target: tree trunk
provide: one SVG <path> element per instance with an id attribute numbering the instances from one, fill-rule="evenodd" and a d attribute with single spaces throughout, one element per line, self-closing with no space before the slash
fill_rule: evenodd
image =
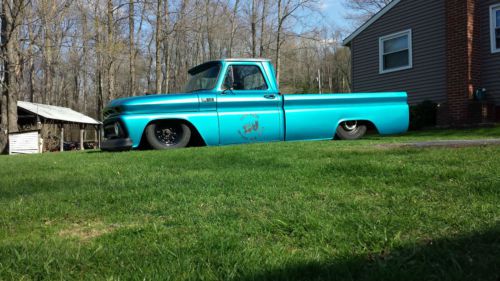
<path id="1" fill-rule="evenodd" d="M 164 0 L 164 15 L 165 23 L 163 39 L 163 51 L 164 55 L 163 55 L 165 71 L 164 78 L 164 91 L 165 93 L 169 93 L 169 89 L 170 69 L 170 41 L 169 43 L 170 37 L 170 25 L 169 6 L 169 2 L 168 0 Z"/>
<path id="2" fill-rule="evenodd" d="M 28 89 L 30 100 L 30 102 L 35 102 L 35 96 L 34 98 L 35 92 L 34 86 L 35 82 L 35 75 L 34 56 L 35 56 L 33 47 L 34 43 L 34 36 L 32 28 L 32 24 L 28 23 L 27 26 L 29 39 L 28 56 L 28 72 L 29 74 Z"/>
<path id="3" fill-rule="evenodd" d="M 281 38 L 280 38 L 282 26 L 282 0 L 278 0 L 278 28 L 277 32 L 276 51 L 276 79 L 278 86 L 280 82 L 280 75 L 281 53 L 280 55 L 281 49 Z"/>
<path id="4" fill-rule="evenodd" d="M 239 3 L 239 0 L 235 0 L 234 9 L 233 7 L 233 12 L 231 20 L 231 28 L 230 41 L 228 51 L 228 57 L 231 58 L 233 53 L 234 38 L 237 26 L 236 21 Z"/>
<path id="5" fill-rule="evenodd" d="M 115 94 L 115 62 L 114 55 L 115 49 L 114 51 L 115 46 L 114 37 L 114 29 L 113 6 L 113 0 L 108 0 L 107 3 L 107 42 L 108 52 L 107 56 L 108 60 L 107 65 L 108 69 L 107 78 L 107 86 L 108 94 L 107 99 L 108 101 L 112 100 L 116 97 Z"/>
<path id="6" fill-rule="evenodd" d="M 212 38 L 212 30 L 210 16 L 211 13 L 210 8 L 211 1 L 210 0 L 206 0 L 205 5 L 205 17 L 206 23 L 205 21 L 206 27 L 206 31 L 208 50 L 209 56 L 209 60 L 213 60 L 214 58 L 214 48 Z"/>
<path id="7" fill-rule="evenodd" d="M 155 68 L 156 78 L 156 93 L 158 94 L 162 93 L 162 75 L 161 60 L 162 28 L 162 0 L 157 0 L 156 23 L 155 47 Z"/>
<path id="8" fill-rule="evenodd" d="M 8 127 L 9 133 L 18 132 L 17 101 L 19 96 L 21 69 L 21 60 L 18 51 L 20 45 L 19 36 L 20 25 L 22 18 L 22 9 L 25 4 L 23 0 L 13 0 L 12 14 L 7 13 L 8 17 L 7 21 L 10 21 L 13 25 L 9 27 L 12 28 L 11 38 L 7 41 L 8 79 L 7 85 L 8 91 Z"/>
<path id="9" fill-rule="evenodd" d="M 87 56 L 88 50 L 87 41 L 89 40 L 87 22 L 87 16 L 86 11 L 82 11 L 83 15 L 82 20 L 83 40 L 82 44 L 83 44 L 82 54 L 83 58 L 82 73 L 83 77 L 82 78 L 82 94 L 83 110 L 84 114 L 87 114 L 87 89 L 88 85 L 87 74 Z"/>
<path id="10" fill-rule="evenodd" d="M 3 63 L 3 73 L 2 94 L 0 110 L 1 110 L 0 135 L 0 152 L 6 152 L 8 145 L 8 134 L 13 133 L 18 131 L 17 118 L 17 100 L 19 92 L 19 79 L 21 71 L 20 62 L 20 58 L 18 54 L 18 47 L 20 44 L 18 41 L 18 33 L 24 5 L 23 0 L 4 0 L 2 3 L 2 12 L 0 16 L 2 22 L 1 37 L 1 47 Z"/>
<path id="11" fill-rule="evenodd" d="M 3 54 L 7 53 L 7 46 L 5 43 L 7 39 L 8 35 L 7 33 L 9 29 L 7 27 L 8 23 L 5 11 L 6 11 L 7 1 L 3 0 L 0 13 L 1 28 L 0 33 L 0 48 L 1 52 L 0 61 L 0 153 L 5 153 L 7 148 L 8 136 L 8 90 L 6 86 L 7 79 L 6 81 L 7 76 L 6 72 L 8 67 L 7 61 Z"/>
<path id="12" fill-rule="evenodd" d="M 135 71 L 136 73 L 135 60 L 135 41 L 134 36 L 135 32 L 134 3 L 135 0 L 130 0 L 129 3 L 129 61 L 130 89 L 129 96 L 136 96 L 136 76 Z"/>
<path id="13" fill-rule="evenodd" d="M 252 56 L 254 59 L 257 55 L 257 50 L 256 33 L 257 9 L 256 4 L 256 0 L 252 0 L 252 8 L 251 23 L 252 43 Z"/>
<path id="14" fill-rule="evenodd" d="M 50 33 L 48 25 L 45 19 L 43 24 L 44 28 L 44 41 L 43 45 L 44 55 L 44 79 L 43 83 L 44 85 L 43 90 L 42 103 L 50 103 L 52 96 L 52 83 L 53 85 L 52 76 L 52 53 L 51 42 L 49 34 Z"/>
<path id="15" fill-rule="evenodd" d="M 94 23 L 96 43 L 96 74 L 96 83 L 95 87 L 96 93 L 96 112 L 97 118 L 102 120 L 102 112 L 104 100 L 103 91 L 103 86 L 104 82 L 103 75 L 103 70 L 104 66 L 103 59 L 103 42 L 101 34 L 99 18 L 98 5 L 96 5 L 94 12 L 95 17 L 94 18 Z"/>
<path id="16" fill-rule="evenodd" d="M 266 14 L 267 0 L 262 0 L 262 6 L 261 25 L 260 44 L 260 56 L 261 58 L 265 56 L 264 51 L 264 38 L 265 30 Z"/>
<path id="17" fill-rule="evenodd" d="M 146 93 L 153 91 L 152 80 L 151 78 L 153 74 L 153 62 L 152 47 L 154 36 L 151 36 L 149 42 L 147 49 L 148 49 L 149 58 L 147 66 L 147 74 L 146 72 L 147 80 L 147 86 Z"/>

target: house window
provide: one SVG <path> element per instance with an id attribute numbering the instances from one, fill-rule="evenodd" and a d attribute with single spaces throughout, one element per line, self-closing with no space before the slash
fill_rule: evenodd
<path id="1" fill-rule="evenodd" d="M 412 68 L 412 34 L 411 30 L 407 30 L 379 38 L 379 69 L 381 74 L 396 71 Z"/>
<path id="2" fill-rule="evenodd" d="M 495 5 L 491 6 L 490 11 L 491 41 L 491 47 L 492 53 L 496 53 L 500 52 L 500 5 L 496 4 L 498 5 Z"/>

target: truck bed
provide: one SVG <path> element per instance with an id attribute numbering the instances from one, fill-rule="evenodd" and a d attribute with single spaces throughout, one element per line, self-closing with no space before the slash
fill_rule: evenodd
<path id="1" fill-rule="evenodd" d="M 342 122 L 349 120 L 365 120 L 373 124 L 380 134 L 393 134 L 403 132 L 407 130 L 409 123 L 409 117 L 407 99 L 407 94 L 403 92 L 390 92 L 386 93 L 364 93 L 342 94 L 287 94 L 283 95 L 283 107 L 285 114 L 285 136 L 286 140 L 302 140 L 307 139 L 312 140 L 327 139 L 331 139 L 338 125 Z"/>

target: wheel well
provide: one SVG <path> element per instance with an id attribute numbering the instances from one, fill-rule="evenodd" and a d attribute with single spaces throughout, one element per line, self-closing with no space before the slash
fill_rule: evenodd
<path id="1" fill-rule="evenodd" d="M 379 133 L 377 128 L 373 122 L 366 120 L 362 120 L 357 122 L 361 123 L 359 124 L 366 125 L 368 130 L 368 131 L 372 131 L 376 133 Z"/>
<path id="2" fill-rule="evenodd" d="M 152 123 L 159 122 L 166 122 L 178 124 L 184 124 L 188 126 L 190 128 L 191 132 L 191 138 L 189 142 L 188 147 L 193 147 L 206 146 L 206 144 L 204 140 L 194 125 L 190 122 L 186 120 L 180 119 L 157 119 L 151 121 L 145 126 L 142 134 L 140 143 L 139 147 L 142 149 L 146 149 L 151 148 L 146 138 L 145 134 L 147 126 L 148 126 Z"/>
<path id="3" fill-rule="evenodd" d="M 379 132 L 375 124 L 372 122 L 368 120 L 344 120 L 340 122 L 339 122 L 337 127 L 341 125 L 342 123 L 352 121 L 357 121 L 358 123 L 358 124 L 367 126 L 367 130 L 370 132 L 372 132 L 379 133 Z M 335 130 L 337 129 L 336 127 Z"/>

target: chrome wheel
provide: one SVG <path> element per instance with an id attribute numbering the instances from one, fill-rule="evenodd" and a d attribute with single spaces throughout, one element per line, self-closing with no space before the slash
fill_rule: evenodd
<path id="1" fill-rule="evenodd" d="M 338 127 L 336 131 L 336 136 L 341 139 L 346 140 L 353 140 L 358 139 L 365 135 L 366 131 L 367 131 L 367 127 L 363 122 L 353 121 L 346 121 L 341 123 Z"/>
<path id="2" fill-rule="evenodd" d="M 150 146 L 155 149 L 171 149 L 183 147 L 187 146 L 190 140 L 191 136 L 191 132 L 190 127 L 183 123 L 164 121 L 159 120 L 152 123 L 147 126 L 145 132 L 146 139 Z"/>
<path id="3" fill-rule="evenodd" d="M 156 126 L 155 131 L 155 135 L 158 140 L 159 141 L 164 144 L 168 146 L 172 146 L 177 144 L 182 137 L 183 133 L 181 128 L 178 126 L 165 124 L 165 125 Z"/>
<path id="4" fill-rule="evenodd" d="M 358 128 L 358 124 L 357 121 L 347 121 L 342 124 L 342 127 L 347 131 L 354 131 Z"/>

